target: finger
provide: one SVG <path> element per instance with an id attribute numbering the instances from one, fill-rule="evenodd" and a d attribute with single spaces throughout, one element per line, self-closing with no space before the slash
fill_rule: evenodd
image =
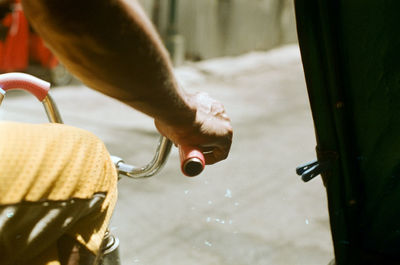
<path id="1" fill-rule="evenodd" d="M 213 153 L 206 153 L 208 154 L 204 154 L 205 161 L 206 165 L 211 165 L 216 163 L 220 160 L 218 160 L 214 157 Z"/>
<path id="2" fill-rule="evenodd" d="M 225 113 L 225 109 L 222 103 L 221 103 L 217 101 L 216 101 L 212 103 L 211 108 L 211 113 L 215 115 L 221 114 Z"/>
<path id="3" fill-rule="evenodd" d="M 216 148 L 211 152 L 203 152 L 204 157 L 205 159 L 205 163 L 208 165 L 214 164 L 218 162 L 226 159 L 228 155 L 229 151 L 226 151 L 222 149 Z"/>

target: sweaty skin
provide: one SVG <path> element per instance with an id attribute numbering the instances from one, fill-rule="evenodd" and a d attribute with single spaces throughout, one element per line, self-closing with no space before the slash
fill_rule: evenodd
<path id="1" fill-rule="evenodd" d="M 34 28 L 68 69 L 88 86 L 121 101 L 154 118 L 157 129 L 176 144 L 195 146 L 205 152 L 206 164 L 212 164 L 224 159 L 228 156 L 232 139 L 232 128 L 228 117 L 222 104 L 205 94 L 188 94 L 179 87 L 174 77 L 169 57 L 156 32 L 151 23 L 136 0 L 22 0 L 23 7 L 26 15 Z"/>

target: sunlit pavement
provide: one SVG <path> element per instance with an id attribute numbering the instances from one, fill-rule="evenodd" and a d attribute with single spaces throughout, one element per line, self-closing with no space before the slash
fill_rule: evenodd
<path id="1" fill-rule="evenodd" d="M 119 184 L 119 199 L 110 230 L 120 238 L 122 264 L 145 265 L 255 265 L 328 264 L 333 256 L 324 186 L 318 177 L 305 185 L 294 172 L 296 166 L 314 159 L 315 138 L 298 48 L 297 46 L 287 46 L 268 52 L 257 52 L 234 58 L 224 58 L 188 65 L 177 70 L 177 74 L 183 86 L 193 91 L 205 91 L 223 102 L 231 117 L 234 129 L 234 140 L 230 157 L 222 163 L 208 167 L 203 174 L 195 178 L 186 178 L 180 173 L 177 151 L 173 151 L 167 164 L 159 175 L 145 180 L 122 179 Z M 151 119 L 123 105 L 77 83 L 71 86 L 55 88 L 52 94 L 59 107 L 65 123 L 90 130 L 104 140 L 111 153 L 122 157 L 128 162 L 138 165 L 146 164 L 152 157 L 158 138 Z M 36 122 L 46 121 L 41 105 L 28 95 L 10 93 L 1 110 L 1 119 Z"/>

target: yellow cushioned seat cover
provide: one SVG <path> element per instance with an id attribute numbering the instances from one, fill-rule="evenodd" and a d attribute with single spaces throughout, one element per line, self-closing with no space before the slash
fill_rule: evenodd
<path id="1" fill-rule="evenodd" d="M 64 233 L 71 235 L 93 252 L 98 251 L 114 207 L 117 195 L 116 189 L 117 179 L 117 174 L 109 155 L 103 143 L 94 135 L 86 131 L 62 124 L 31 124 L 8 122 L 0 122 L 0 203 L 1 207 L 13 206 L 17 207 L 22 203 L 38 203 L 71 201 L 71 199 L 84 200 L 90 200 L 97 194 L 104 194 L 105 196 L 98 211 L 90 216 L 86 216 L 72 225 Z M 72 210 L 71 215 L 77 215 Z M 47 238 L 51 241 L 51 235 Z"/>

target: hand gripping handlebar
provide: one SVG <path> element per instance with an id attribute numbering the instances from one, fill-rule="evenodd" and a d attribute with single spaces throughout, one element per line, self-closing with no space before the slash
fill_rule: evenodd
<path id="1" fill-rule="evenodd" d="M 55 123 L 63 123 L 56 105 L 49 94 L 50 83 L 30 75 L 22 73 L 9 73 L 5 74 L 0 74 L 0 105 L 6 92 L 10 90 L 24 90 L 29 92 L 35 96 L 43 105 L 46 111 L 49 121 Z M 155 154 L 150 163 L 143 167 L 137 167 L 127 164 L 119 157 L 112 156 L 112 159 L 119 173 L 119 174 L 134 178 L 145 178 L 150 177 L 157 173 L 162 167 L 166 161 L 173 143 L 165 137 L 161 137 Z M 191 147 L 185 147 L 179 146 L 181 163 L 181 171 L 187 176 L 195 176 L 201 173 L 205 166 L 205 162 L 203 154 L 195 148 Z"/>

